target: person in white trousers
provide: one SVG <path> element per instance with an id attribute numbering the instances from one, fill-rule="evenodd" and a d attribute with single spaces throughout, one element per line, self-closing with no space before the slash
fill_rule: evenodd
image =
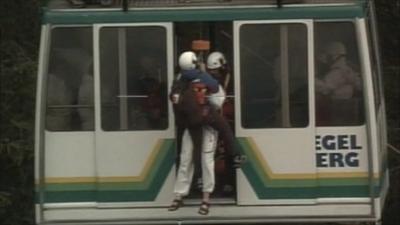
<path id="1" fill-rule="evenodd" d="M 203 193 L 201 206 L 200 207 L 198 213 L 202 215 L 207 215 L 209 211 L 210 194 L 213 192 L 215 184 L 214 161 L 214 155 L 218 139 L 218 132 L 209 126 L 202 126 L 203 135 L 201 153 L 202 188 Z M 183 132 L 181 152 L 180 155 L 180 162 L 177 174 L 174 190 L 175 197 L 171 205 L 168 209 L 170 211 L 174 211 L 183 205 L 182 199 L 189 194 L 190 187 L 193 179 L 194 171 L 193 153 L 194 145 L 187 129 Z M 196 63 L 196 57 L 194 53 L 190 52 L 185 52 L 180 56 L 179 63 L 180 67 L 184 70 L 196 68 L 195 61 Z M 209 95 L 208 101 L 217 109 L 220 109 L 225 99 L 225 93 L 223 88 L 219 86 L 218 91 Z"/>

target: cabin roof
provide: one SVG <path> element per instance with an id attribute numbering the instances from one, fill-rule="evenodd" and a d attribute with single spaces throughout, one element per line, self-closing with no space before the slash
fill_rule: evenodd
<path id="1" fill-rule="evenodd" d="M 127 0 L 128 8 L 178 8 L 214 7 L 246 6 L 277 6 L 279 1 L 284 6 L 295 6 L 300 7 L 308 5 L 322 6 L 337 5 L 344 5 L 361 4 L 369 0 L 279 0 L 209 0 L 133 0 Z M 75 0 L 48 0 L 45 4 L 49 9 L 56 10 L 83 10 L 81 9 L 94 10 L 117 9 L 122 7 L 123 0 L 114 0 L 115 3 L 109 6 L 103 6 L 97 2 L 101 0 L 88 0 L 89 4 L 87 4 L 83 7 L 71 3 Z"/>
<path id="2" fill-rule="evenodd" d="M 105 23 L 157 22 L 202 21 L 246 20 L 279 19 L 325 19 L 348 18 L 363 17 L 365 13 L 365 3 L 369 0 L 281 0 L 283 7 L 278 7 L 276 0 L 140 0 L 130 1 L 126 11 L 123 11 L 121 4 L 106 7 L 102 7 L 98 5 L 88 5 L 83 8 L 73 8 L 67 0 L 49 0 L 47 7 L 44 7 L 44 11 L 42 23 L 61 24 L 82 24 Z"/>

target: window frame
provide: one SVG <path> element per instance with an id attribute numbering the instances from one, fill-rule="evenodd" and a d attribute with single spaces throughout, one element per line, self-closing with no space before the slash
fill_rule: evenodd
<path id="1" fill-rule="evenodd" d="M 132 129 L 120 130 L 122 129 L 112 130 L 107 130 L 103 129 L 102 122 L 101 112 L 102 108 L 101 103 L 101 87 L 100 54 L 100 36 L 102 28 L 116 28 L 121 27 L 125 28 L 134 27 L 161 27 L 165 29 L 166 55 L 166 61 L 167 65 L 166 70 L 166 77 L 167 87 L 169 90 L 169 85 L 171 85 L 173 80 L 173 66 L 167 66 L 169 65 L 173 65 L 173 57 L 169 57 L 174 53 L 172 42 L 173 44 L 171 33 L 173 29 L 172 23 L 168 22 L 138 22 L 140 23 L 135 23 L 95 24 L 94 27 L 94 62 L 95 88 L 95 131 L 108 132 L 163 132 L 168 131 L 174 128 L 173 116 L 172 108 L 168 102 L 167 109 L 167 124 L 165 128 L 161 129 L 140 129 L 136 130 Z"/>
<path id="2" fill-rule="evenodd" d="M 234 90 L 235 88 L 235 97 L 238 99 L 235 105 L 236 125 L 236 130 L 241 129 L 241 130 L 266 129 L 303 129 L 313 127 L 315 126 L 314 91 L 314 60 L 310 60 L 314 58 L 314 51 L 313 20 L 309 19 L 303 19 L 301 20 L 270 20 L 248 21 L 235 21 L 237 28 L 237 30 L 234 25 L 234 36 L 238 37 L 235 46 L 239 46 L 239 48 L 234 56 L 234 60 L 235 64 L 234 67 L 234 71 L 240 71 L 236 73 L 241 73 L 241 69 L 240 65 L 241 60 L 240 51 L 240 38 L 241 27 L 245 25 L 250 25 L 258 24 L 263 25 L 286 24 L 300 24 L 305 25 L 306 29 L 307 47 L 307 65 L 308 97 L 308 121 L 307 125 L 303 126 L 295 127 L 265 127 L 255 128 L 247 127 L 243 126 L 242 117 L 242 99 L 241 83 L 242 75 L 235 75 L 235 81 L 236 79 Z M 289 114 L 289 122 L 290 120 L 290 111 Z M 290 104 L 289 100 L 286 104 Z"/>

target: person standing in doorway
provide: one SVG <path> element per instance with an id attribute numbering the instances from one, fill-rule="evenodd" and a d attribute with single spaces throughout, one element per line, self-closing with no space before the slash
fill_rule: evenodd
<path id="1" fill-rule="evenodd" d="M 232 74 L 229 68 L 228 63 L 224 54 L 218 51 L 214 51 L 208 55 L 207 62 L 207 72 L 211 74 L 213 77 L 219 81 L 220 86 L 222 86 L 227 96 L 222 106 L 221 110 L 221 114 L 228 122 L 232 131 L 234 128 L 234 107 Z M 224 195 L 230 195 L 234 191 L 235 175 L 235 167 L 237 167 L 244 162 L 244 157 L 237 153 L 233 152 L 231 148 L 226 148 L 225 144 L 221 139 L 218 143 L 216 162 L 216 172 L 220 174 L 221 179 L 218 186 L 221 187 L 222 193 Z"/>
<path id="2" fill-rule="evenodd" d="M 168 210 L 173 212 L 183 205 L 183 197 L 188 195 L 194 174 L 201 171 L 202 185 L 202 201 L 198 213 L 205 216 L 209 213 L 210 199 L 210 194 L 213 192 L 215 184 L 214 165 L 214 155 L 218 138 L 218 132 L 209 125 L 204 124 L 204 117 L 210 117 L 208 113 L 214 112 L 214 108 L 221 108 L 225 96 L 222 88 L 218 86 L 218 81 L 207 73 L 203 72 L 197 68 L 197 58 L 194 52 L 188 51 L 181 54 L 179 58 L 179 64 L 181 72 L 178 76 L 177 80 L 189 86 L 189 92 L 194 94 L 192 99 L 187 99 L 185 94 L 177 94 L 173 92 L 171 94 L 172 101 L 175 105 L 175 116 L 177 120 L 178 127 L 183 126 L 182 144 L 180 154 L 180 159 L 174 191 L 175 197 Z M 215 98 L 209 102 L 206 92 Z M 182 107 L 180 111 L 177 107 L 182 100 Z"/>

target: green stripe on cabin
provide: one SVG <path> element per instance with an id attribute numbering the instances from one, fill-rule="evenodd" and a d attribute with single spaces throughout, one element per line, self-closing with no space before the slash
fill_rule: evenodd
<path id="1" fill-rule="evenodd" d="M 164 140 L 159 150 L 154 162 L 150 167 L 149 175 L 142 181 L 134 182 L 97 182 L 55 183 L 49 183 L 45 184 L 44 193 L 44 202 L 48 203 L 61 202 L 84 202 L 88 201 L 107 202 L 145 201 L 154 201 L 161 189 L 165 181 L 173 166 L 175 158 L 175 140 L 171 139 L 168 140 Z"/>
<path id="2" fill-rule="evenodd" d="M 254 149 L 249 142 L 248 138 L 238 138 L 238 144 L 242 153 L 246 155 L 248 159 L 246 163 L 242 166 L 242 170 L 257 196 L 261 199 L 293 199 L 312 198 L 335 197 L 369 197 L 369 179 L 367 176 L 363 177 L 327 178 L 319 178 L 317 173 L 315 178 L 309 178 L 297 179 L 295 174 L 289 174 L 291 178 L 272 178 L 270 174 L 266 171 L 262 165 L 261 159 L 256 156 L 257 149 Z M 379 182 L 379 178 L 373 180 L 374 191 L 373 195 L 378 196 L 382 185 Z"/>
<path id="3" fill-rule="evenodd" d="M 278 174 L 274 174 L 273 171 L 266 171 L 262 164 L 261 159 L 257 157 L 256 149 L 250 143 L 250 138 L 238 138 L 237 141 L 240 151 L 248 157 L 247 161 L 241 168 L 246 177 L 259 199 L 307 199 L 333 197 L 333 198 L 348 197 L 370 197 L 368 177 L 318 178 L 318 173 L 312 178 L 303 178 L 305 175 L 288 174 L 290 178 L 280 178 Z M 164 140 L 159 153 L 156 158 L 154 163 L 151 167 L 150 175 L 143 181 L 135 182 L 110 182 L 90 183 L 86 182 L 78 183 L 45 184 L 44 202 L 48 203 L 53 202 L 83 202 L 87 201 L 102 202 L 123 202 L 146 201 L 153 201 L 161 189 L 168 175 L 171 171 L 173 167 L 175 156 L 175 142 L 172 140 Z M 374 197 L 378 196 L 382 185 L 378 178 L 373 180 Z"/>

